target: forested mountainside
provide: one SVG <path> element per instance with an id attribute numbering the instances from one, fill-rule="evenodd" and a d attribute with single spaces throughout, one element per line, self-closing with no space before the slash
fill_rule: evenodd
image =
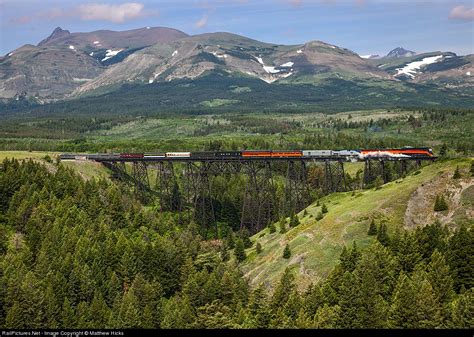
<path id="1" fill-rule="evenodd" d="M 297 289 L 293 268 L 287 268 L 275 285 L 262 284 L 251 287 L 238 267 L 249 251 L 260 248 L 243 232 L 223 231 L 206 240 L 198 234 L 203 231 L 196 224 L 182 222 L 176 214 L 158 212 L 151 206 L 144 207 L 125 187 L 106 180 L 85 180 L 61 164 L 42 164 L 31 161 L 4 160 L 0 167 L 0 327 L 5 328 L 180 328 L 235 328 L 272 327 L 329 328 L 333 327 L 468 328 L 474 326 L 472 314 L 474 237 L 471 225 L 449 228 L 437 223 L 395 233 L 387 232 L 380 222 L 377 237 L 364 249 L 353 244 L 341 250 L 339 262 L 326 279 L 317 280 L 303 291 Z M 290 246 L 280 258 L 285 264 L 292 251 Z M 470 171 L 462 172 L 463 176 L 474 174 L 472 165 Z"/>

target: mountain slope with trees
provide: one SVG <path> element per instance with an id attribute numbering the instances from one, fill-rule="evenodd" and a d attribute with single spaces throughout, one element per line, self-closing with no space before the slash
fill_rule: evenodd
<path id="1" fill-rule="evenodd" d="M 196 226 L 144 207 L 125 189 L 105 180 L 84 180 L 71 170 L 60 165 L 49 167 L 30 161 L 3 160 L 0 170 L 0 327 L 5 328 L 237 328 L 296 327 L 300 328 L 373 327 L 427 328 L 442 327 L 473 328 L 471 312 L 474 238 L 471 224 L 451 229 L 440 224 L 434 224 L 412 231 L 401 230 L 397 236 L 379 229 L 376 239 L 370 239 L 365 249 L 353 243 L 335 251 L 338 259 L 326 279 L 314 278 L 312 284 L 301 290 L 297 279 L 298 271 L 291 267 L 291 258 L 298 252 L 290 241 L 291 256 L 289 261 L 290 268 L 283 267 L 272 289 L 262 282 L 251 287 L 233 258 L 228 262 L 231 243 L 249 245 L 249 239 L 236 238 L 230 233 L 225 240 L 206 241 L 199 236 Z M 325 200 L 327 211 L 323 219 L 330 219 L 337 205 Z M 467 161 L 459 161 L 460 173 L 465 178 Z M 431 174 L 441 168 L 450 169 L 453 163 L 433 167 Z M 305 224 L 304 220 L 294 228 L 286 233 L 292 235 Z M 430 175 L 428 166 L 422 173 L 408 179 Z M 265 244 L 261 244 L 261 255 L 271 248 Z"/>

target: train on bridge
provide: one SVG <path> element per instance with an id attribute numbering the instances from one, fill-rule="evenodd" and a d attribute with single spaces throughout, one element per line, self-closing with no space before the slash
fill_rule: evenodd
<path id="1" fill-rule="evenodd" d="M 182 152 L 141 153 L 78 154 L 60 154 L 60 160 L 69 160 L 124 161 L 144 160 L 148 161 L 175 160 L 212 160 L 267 159 L 341 159 L 355 161 L 361 161 L 367 159 L 426 159 L 435 158 L 431 148 L 422 148 L 404 147 L 396 149 L 373 149 L 351 150 L 253 150 L 231 151 Z"/>

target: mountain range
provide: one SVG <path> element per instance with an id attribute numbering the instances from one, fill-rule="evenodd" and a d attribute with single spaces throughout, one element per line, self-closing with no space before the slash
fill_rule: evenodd
<path id="1" fill-rule="evenodd" d="M 25 45 L 0 58 L 0 98 L 4 101 L 27 99 L 38 104 L 100 95 L 116 92 L 125 86 L 152 86 L 157 92 L 161 88 L 156 84 L 180 81 L 195 83 L 208 76 L 225 76 L 230 90 L 248 92 L 253 86 L 231 88 L 234 82 L 243 81 L 274 85 L 311 88 L 323 87 L 329 83 L 343 82 L 367 90 L 366 95 L 380 95 L 379 89 L 390 89 L 400 93 L 421 90 L 439 91 L 443 95 L 471 99 L 474 92 L 474 55 L 460 56 L 448 51 L 442 52 L 417 53 L 398 47 L 383 57 L 367 55 L 362 57 L 351 50 L 321 41 L 313 41 L 296 45 L 281 45 L 262 42 L 234 34 L 219 32 L 191 36 L 176 29 L 160 27 L 147 27 L 121 32 L 102 30 L 86 33 L 72 33 L 59 27 L 37 45 Z"/>

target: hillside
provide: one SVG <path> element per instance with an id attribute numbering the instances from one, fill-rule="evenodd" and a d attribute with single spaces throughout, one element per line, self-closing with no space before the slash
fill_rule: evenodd
<path id="1" fill-rule="evenodd" d="M 247 259 L 241 267 L 253 286 L 263 282 L 268 286 L 276 284 L 287 266 L 296 270 L 298 284 L 301 289 L 325 277 L 337 263 L 343 245 L 350 246 L 354 240 L 362 248 L 374 241 L 375 237 L 368 236 L 367 232 L 371 219 L 375 219 L 376 224 L 385 223 L 388 227 L 389 235 L 393 235 L 397 227 L 412 228 L 430 223 L 436 220 L 451 227 L 464 223 L 473 223 L 474 213 L 474 180 L 468 172 L 471 164 L 471 159 L 438 162 L 424 167 L 418 172 L 413 173 L 405 178 L 385 184 L 381 189 L 331 194 L 320 200 L 320 204 L 327 204 L 328 212 L 320 222 L 315 219 L 322 208 L 315 203 L 306 209 L 307 215 L 303 212 L 299 212 L 300 225 L 280 235 L 278 223 L 276 232 L 272 234 L 266 229 L 252 237 L 254 245 L 247 250 Z M 432 210 L 436 193 L 442 193 L 446 196 L 449 207 L 449 211 L 436 213 Z M 283 248 L 289 243 L 292 255 L 288 261 L 282 258 Z M 463 179 L 455 180 L 451 177 L 457 165 L 463 174 Z M 262 252 L 257 255 L 255 251 L 256 241 L 262 245 Z"/>

